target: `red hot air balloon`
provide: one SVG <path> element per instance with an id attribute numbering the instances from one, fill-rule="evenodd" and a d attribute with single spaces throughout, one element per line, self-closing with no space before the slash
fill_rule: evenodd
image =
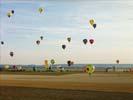
<path id="1" fill-rule="evenodd" d="M 91 39 L 89 40 L 90 44 L 93 44 L 95 42 L 93 41 L 95 40 Z"/>

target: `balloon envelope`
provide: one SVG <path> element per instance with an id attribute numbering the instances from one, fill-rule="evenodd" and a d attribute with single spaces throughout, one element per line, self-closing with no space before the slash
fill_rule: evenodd
<path id="1" fill-rule="evenodd" d="M 39 39 L 38 41 L 37 39 L 36 44 L 39 45 L 40 43 Z"/>
<path id="2" fill-rule="evenodd" d="M 1 41 L 1 44 L 4 45 L 4 41 Z"/>
<path id="3" fill-rule="evenodd" d="M 116 60 L 116 63 L 119 64 L 119 60 Z"/>
<path id="4" fill-rule="evenodd" d="M 53 59 L 51 59 L 51 63 L 52 65 L 55 64 L 55 60 Z"/>
<path id="5" fill-rule="evenodd" d="M 40 39 L 43 40 L 43 36 L 40 36 Z"/>
<path id="6" fill-rule="evenodd" d="M 66 47 L 66 45 L 62 45 L 62 48 L 65 49 Z"/>
<path id="7" fill-rule="evenodd" d="M 92 19 L 89 21 L 92 26 L 93 26 L 94 23 L 94 19 Z"/>
<path id="8" fill-rule="evenodd" d="M 69 37 L 67 38 L 68 42 L 71 42 L 71 37 Z"/>
<path id="9" fill-rule="evenodd" d="M 95 70 L 95 66 L 91 65 L 93 64 L 88 64 L 86 67 L 86 71 L 88 74 L 92 74 Z"/>
<path id="10" fill-rule="evenodd" d="M 13 57 L 14 55 L 14 53 L 12 52 L 10 52 L 10 56 Z"/>
<path id="11" fill-rule="evenodd" d="M 86 44 L 87 44 L 88 40 L 87 39 L 83 39 L 83 43 Z"/>
<path id="12" fill-rule="evenodd" d="M 89 40 L 90 44 L 93 44 L 95 42 L 93 41 L 95 40 L 91 39 Z"/>
<path id="13" fill-rule="evenodd" d="M 71 61 L 69 59 L 67 62 L 68 66 L 71 66 Z"/>
<path id="14" fill-rule="evenodd" d="M 38 9 L 41 14 L 43 12 L 43 8 L 40 8 Z"/>
<path id="15" fill-rule="evenodd" d="M 14 14 L 14 10 L 11 10 L 11 13 Z"/>
<path id="16" fill-rule="evenodd" d="M 93 24 L 93 26 L 95 29 L 97 25 L 95 24 Z"/>

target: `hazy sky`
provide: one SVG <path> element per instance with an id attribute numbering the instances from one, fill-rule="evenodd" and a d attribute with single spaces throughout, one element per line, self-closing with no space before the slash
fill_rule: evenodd
<path id="1" fill-rule="evenodd" d="M 6 45 L 0 46 L 1 64 L 43 64 L 44 59 L 55 59 L 57 63 L 66 63 L 67 60 L 71 60 L 77 63 L 115 63 L 116 59 L 120 59 L 120 63 L 133 63 L 133 0 L 0 0 L 0 40 L 4 40 L 5 44 Z M 85 38 L 89 39 L 93 38 L 95 41 L 93 45 L 88 44 L 84 45 L 82 41 Z M 98 27 L 94 30 L 89 23 L 89 19 L 94 18 Z M 10 18 L 7 17 L 7 12 L 11 10 L 15 11 L 14 15 Z M 44 38 L 38 47 L 35 42 L 39 39 L 42 34 Z M 39 6 L 45 9 L 44 13 L 40 14 L 38 11 Z M 14 52 L 14 56 L 12 59 L 9 54 L 10 50 Z M 72 39 L 71 43 L 68 43 L 66 38 L 70 36 Z M 66 44 L 66 48 L 64 51 L 61 46 L 62 44 Z"/>

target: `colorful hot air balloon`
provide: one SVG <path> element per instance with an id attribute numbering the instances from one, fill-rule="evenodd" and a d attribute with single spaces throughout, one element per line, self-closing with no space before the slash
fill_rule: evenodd
<path id="1" fill-rule="evenodd" d="M 94 19 L 90 19 L 90 21 L 89 21 L 92 26 L 93 26 L 94 22 Z"/>
<path id="2" fill-rule="evenodd" d="M 62 48 L 65 49 L 66 47 L 66 45 L 62 45 Z"/>
<path id="3" fill-rule="evenodd" d="M 1 41 L 1 44 L 4 45 L 4 41 Z"/>
<path id="4" fill-rule="evenodd" d="M 71 42 L 71 37 L 69 37 L 67 38 L 68 42 Z"/>
<path id="5" fill-rule="evenodd" d="M 95 24 L 93 24 L 94 29 L 95 29 L 97 25 Z"/>
<path id="6" fill-rule="evenodd" d="M 91 39 L 89 40 L 90 44 L 93 44 L 95 42 L 93 41 L 95 40 Z"/>
<path id="7" fill-rule="evenodd" d="M 43 40 L 43 36 L 40 36 L 40 39 Z"/>
<path id="8" fill-rule="evenodd" d="M 39 45 L 40 43 L 39 39 L 38 41 L 37 39 L 36 44 Z"/>
<path id="9" fill-rule="evenodd" d="M 116 63 L 119 64 L 119 60 L 116 60 Z"/>
<path id="10" fill-rule="evenodd" d="M 69 59 L 67 62 L 68 66 L 71 66 L 71 61 Z"/>
<path id="11" fill-rule="evenodd" d="M 42 13 L 44 9 L 41 7 L 37 10 L 41 13 Z"/>
<path id="12" fill-rule="evenodd" d="M 88 40 L 87 39 L 83 39 L 83 43 L 86 44 L 87 44 Z"/>
<path id="13" fill-rule="evenodd" d="M 95 66 L 91 65 L 93 64 L 88 64 L 86 67 L 86 71 L 90 76 L 95 70 Z"/>
<path id="14" fill-rule="evenodd" d="M 14 52 L 10 52 L 10 56 L 13 57 L 14 56 Z"/>

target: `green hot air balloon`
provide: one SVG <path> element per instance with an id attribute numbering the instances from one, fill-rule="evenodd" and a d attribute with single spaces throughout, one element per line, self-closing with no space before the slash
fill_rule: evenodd
<path id="1" fill-rule="evenodd" d="M 50 59 L 52 60 L 50 61 L 53 66 L 55 64 L 55 60 L 54 59 Z"/>
<path id="2" fill-rule="evenodd" d="M 69 37 L 67 38 L 68 42 L 71 42 L 71 37 Z"/>

